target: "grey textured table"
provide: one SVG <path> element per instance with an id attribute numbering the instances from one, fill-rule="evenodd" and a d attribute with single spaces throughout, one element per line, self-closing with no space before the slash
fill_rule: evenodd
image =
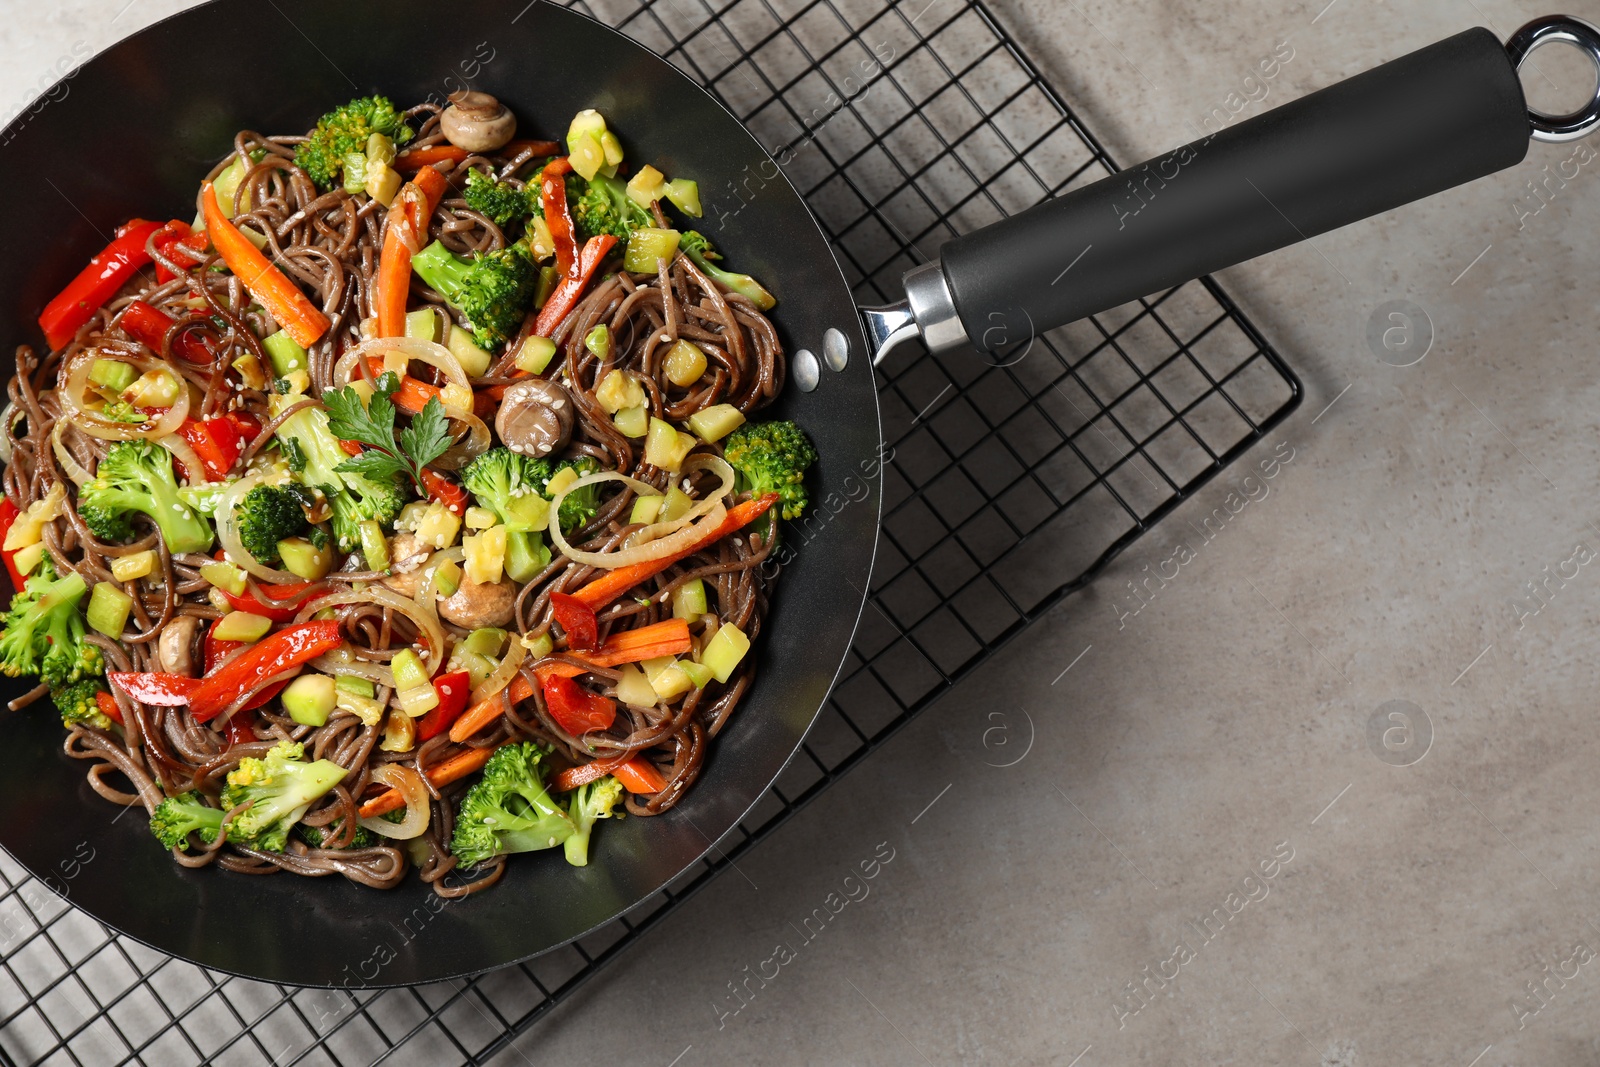
<path id="1" fill-rule="evenodd" d="M 1289 422 L 1129 551 L 1086 591 L 1065 601 L 517 1042 L 500 1062 L 971 1064 L 1265 1063 L 1583 1066 L 1600 1060 L 1600 943 L 1595 634 L 1600 608 L 1600 471 L 1592 353 L 1600 315 L 1589 292 L 1600 192 L 1593 155 L 1538 145 L 1520 168 L 1227 272 L 1221 280 L 1306 380 L 1308 399 Z M 997 11 L 1125 163 L 1179 143 L 1215 108 L 1245 116 L 1476 23 L 1505 34 L 1549 8 L 1535 2 L 1318 0 L 1309 5 L 1201 0 L 999 0 Z M 175 7 L 152 0 L 5 6 L 0 101 L 23 101 L 58 58 L 98 49 Z M 1427 313 L 1413 348 L 1379 361 L 1367 338 L 1380 307 L 1404 299 Z M 1543 53 L 1529 86 L 1540 99 L 1571 101 L 1591 78 L 1578 63 Z M 1269 82 L 1249 75 L 1287 41 L 1293 54 Z M 1584 0 L 1571 13 L 1600 19 L 1600 6 Z"/>

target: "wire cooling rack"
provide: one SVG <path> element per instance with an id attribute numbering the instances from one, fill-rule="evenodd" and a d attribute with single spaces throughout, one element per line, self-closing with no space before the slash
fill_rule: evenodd
<path id="1" fill-rule="evenodd" d="M 917 346 L 900 349 L 878 370 L 884 432 L 894 459 L 885 467 L 883 535 L 867 610 L 840 684 L 797 758 L 750 817 L 702 864 L 624 918 L 564 949 L 469 981 L 364 993 L 279 987 L 208 972 L 115 936 L 0 854 L 0 1058 L 15 1064 L 430 1064 L 485 1064 L 650 926 L 851 767 L 1026 624 L 1074 589 L 1284 418 L 1300 401 L 1299 381 L 1221 290 L 1207 278 L 1049 334 L 1010 366 L 992 366 L 970 352 L 936 359 Z M 711 88 L 751 127 L 813 206 L 862 304 L 894 299 L 899 277 L 947 238 L 1114 172 L 1110 158 L 980 2 L 909 0 L 901 7 L 851 0 L 581 0 L 576 6 L 632 35 Z"/>

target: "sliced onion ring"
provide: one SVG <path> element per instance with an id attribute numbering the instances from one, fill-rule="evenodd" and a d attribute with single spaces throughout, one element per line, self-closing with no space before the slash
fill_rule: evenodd
<path id="1" fill-rule="evenodd" d="M 600 568 L 611 569 L 662 559 L 690 547 L 702 537 L 704 531 L 720 525 L 727 513 L 722 500 L 733 487 L 734 476 L 731 466 L 717 456 L 692 456 L 686 465 L 686 474 L 701 469 L 712 470 L 722 478 L 722 486 L 698 502 L 684 516 L 666 523 L 653 524 L 638 533 L 650 535 L 650 539 L 613 552 L 590 552 L 573 548 L 563 535 L 556 521 L 549 526 L 551 540 L 566 557 L 576 562 Z M 606 481 L 622 481 L 633 486 L 645 484 L 613 472 L 597 472 L 578 479 L 551 500 L 551 515 L 558 514 L 560 506 L 567 494 L 581 487 Z M 660 536 L 653 536 L 658 527 L 661 531 Z M 650 493 L 657 492 L 653 487 L 647 487 Z"/>
<path id="2" fill-rule="evenodd" d="M 470 389 L 470 380 L 456 357 L 444 345 L 418 338 L 390 337 L 369 339 L 349 350 L 336 361 L 333 374 L 334 386 L 341 387 L 364 376 L 359 369 L 359 361 L 370 358 L 381 359 L 390 352 L 402 353 L 407 359 L 426 363 L 440 370 L 449 382 Z"/>
<path id="3" fill-rule="evenodd" d="M 92 479 L 92 475 L 74 458 L 64 444 L 62 434 L 68 424 L 65 419 L 57 419 L 53 428 L 51 438 L 52 447 L 57 460 L 68 477 L 77 485 L 82 486 Z"/>
<path id="4" fill-rule="evenodd" d="M 372 584 L 362 591 L 351 590 L 321 597 L 301 609 L 295 618 L 297 622 L 304 621 L 317 612 L 327 608 L 353 603 L 373 604 L 391 609 L 411 619 L 417 626 L 428 646 L 427 657 L 429 674 L 434 674 L 445 661 L 445 640 L 442 628 L 436 617 L 431 618 L 422 612 L 417 603 L 380 584 Z"/>
<path id="5" fill-rule="evenodd" d="M 360 659 L 343 647 L 311 661 L 310 665 L 334 676 L 348 675 L 364 678 L 377 684 L 394 689 L 396 685 L 391 668 L 384 664 Z"/>
<path id="6" fill-rule="evenodd" d="M 361 826 L 386 838 L 404 840 L 417 838 L 428 829 L 431 810 L 429 792 L 420 775 L 411 767 L 396 763 L 377 764 L 370 773 L 370 780 L 400 791 L 405 804 L 405 818 L 397 824 L 380 817 L 360 818 Z"/>
<path id="7" fill-rule="evenodd" d="M 416 606 L 438 624 L 437 604 L 438 590 L 437 582 L 440 565 L 447 562 L 458 562 L 464 560 L 464 547 L 456 546 L 451 548 L 436 552 L 429 556 L 422 565 L 425 578 L 416 595 Z"/>
<path id="8" fill-rule="evenodd" d="M 58 372 L 65 381 L 59 392 L 64 418 L 70 419 L 81 432 L 105 440 L 155 440 L 176 432 L 188 416 L 191 402 L 190 391 L 181 375 L 164 361 L 141 356 L 107 352 L 90 345 L 76 351 Z M 170 374 L 180 385 L 176 401 L 158 419 L 141 423 L 125 423 L 107 419 L 92 405 L 88 395 L 89 375 L 95 360 L 103 358 L 126 363 L 143 373 L 158 369 Z"/>
<path id="9" fill-rule="evenodd" d="M 158 440 L 157 443 L 170 452 L 182 465 L 192 484 L 203 484 L 206 480 L 206 468 L 189 442 L 178 434 L 171 434 Z"/>

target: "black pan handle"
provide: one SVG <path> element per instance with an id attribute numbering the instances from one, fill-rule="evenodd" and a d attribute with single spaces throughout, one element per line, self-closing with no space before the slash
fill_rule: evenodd
<path id="1" fill-rule="evenodd" d="M 925 264 L 907 275 L 908 304 L 899 320 L 867 317 L 877 345 L 917 331 L 935 351 L 967 345 L 1001 352 L 1027 342 L 1034 335 L 1517 164 L 1527 154 L 1532 119 L 1517 74 L 1517 64 L 1547 37 L 1571 42 L 1574 32 L 1600 64 L 1600 32 L 1575 19 L 1559 17 L 1531 24 L 1507 47 L 1485 28 L 1469 30 L 945 244 L 936 263 Z M 1569 140 L 1579 116 L 1564 116 Z M 1599 100 L 1586 128 L 1593 129 L 1600 114 Z"/>

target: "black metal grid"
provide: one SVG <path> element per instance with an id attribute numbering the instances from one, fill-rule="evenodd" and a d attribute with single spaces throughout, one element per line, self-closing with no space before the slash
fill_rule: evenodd
<path id="1" fill-rule="evenodd" d="M 1300 383 L 1216 284 L 1207 278 L 1046 335 L 1012 366 L 992 367 L 970 353 L 935 360 L 917 345 L 897 352 L 878 370 L 884 433 L 894 457 L 885 469 L 885 521 L 870 603 L 840 683 L 799 755 L 750 817 L 703 863 L 613 925 L 530 963 L 460 982 L 366 993 L 297 989 L 214 974 L 115 936 L 0 854 L 0 1058 L 9 1063 L 263 1063 L 267 1064 L 486 1063 L 644 931 L 861 759 L 974 666 L 1100 568 L 1283 419 L 1300 401 Z M 950 237 L 1115 171 L 1109 157 L 980 2 L 909 0 L 903 8 L 862 0 L 579 0 L 576 5 L 636 37 L 712 88 L 757 134 L 813 206 L 863 304 L 895 298 L 899 276 Z"/>

